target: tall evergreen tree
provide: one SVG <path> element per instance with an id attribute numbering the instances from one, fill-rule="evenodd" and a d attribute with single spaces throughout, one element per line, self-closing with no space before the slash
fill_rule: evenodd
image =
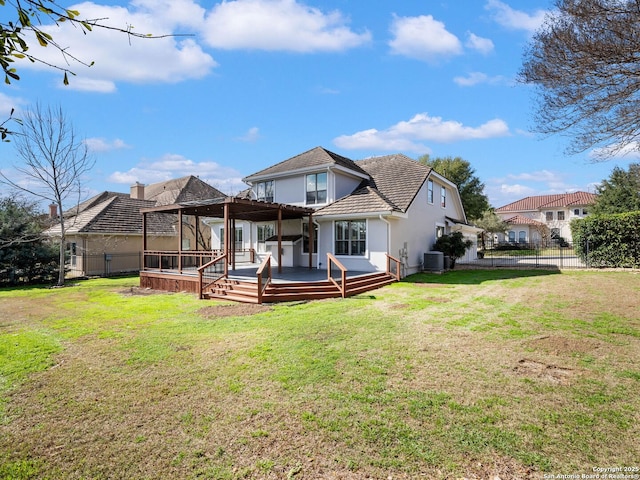
<path id="1" fill-rule="evenodd" d="M 42 234 L 45 227 L 34 205 L 19 198 L 0 198 L 0 285 L 39 282 L 47 283 L 55 281 L 58 269 L 57 259 L 58 255 L 57 248 L 50 243 Z"/>
<path id="2" fill-rule="evenodd" d="M 640 163 L 629 164 L 629 169 L 625 170 L 618 167 L 614 168 L 609 178 L 604 180 L 597 188 L 598 197 L 592 211 L 595 214 L 609 214 L 622 213 L 634 211 L 640 211 Z"/>

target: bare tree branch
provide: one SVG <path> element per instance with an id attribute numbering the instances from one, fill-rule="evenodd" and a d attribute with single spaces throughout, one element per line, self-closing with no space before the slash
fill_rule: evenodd
<path id="1" fill-rule="evenodd" d="M 38 103 L 34 109 L 26 112 L 19 133 L 16 137 L 16 150 L 22 161 L 20 165 L 14 165 L 14 169 L 20 179 L 20 183 L 11 179 L 4 173 L 0 171 L 0 181 L 17 189 L 55 205 L 60 213 L 60 224 L 61 232 L 59 285 L 64 284 L 64 255 L 66 226 L 63 213 L 66 201 L 74 196 L 78 201 L 81 194 L 81 186 L 84 175 L 90 171 L 95 161 L 89 157 L 86 145 L 76 134 L 70 122 L 65 115 L 61 107 L 54 108 L 50 107 L 44 108 Z"/>
<path id="2" fill-rule="evenodd" d="M 525 53 L 523 65 L 519 77 L 522 82 L 534 84 L 537 88 L 538 102 L 535 121 L 537 131 L 545 135 L 562 134 L 571 138 L 567 152 L 574 154 L 599 146 L 607 146 L 595 152 L 605 159 L 627 149 L 640 150 L 640 2 L 636 0 L 556 0 L 556 12 L 548 16 L 542 28 L 537 32 Z"/>

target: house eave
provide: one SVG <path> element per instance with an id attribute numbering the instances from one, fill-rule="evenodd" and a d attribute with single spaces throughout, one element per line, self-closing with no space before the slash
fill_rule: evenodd
<path id="1" fill-rule="evenodd" d="M 313 217 L 319 221 L 324 220 L 337 220 L 350 219 L 373 218 L 385 217 L 398 218 L 408 218 L 408 215 L 405 213 L 397 211 L 392 211 L 389 210 L 385 211 L 376 211 L 359 213 L 339 214 L 329 214 L 325 215 L 319 214 Z"/>
<path id="2" fill-rule="evenodd" d="M 370 178 L 369 176 L 342 166 L 333 164 L 325 164 L 323 165 L 318 165 L 295 169 L 276 173 L 259 175 L 251 175 L 242 179 L 243 182 L 251 186 L 260 181 L 282 178 L 320 171 L 325 171 L 336 170 L 354 177 L 362 179 L 366 179 Z"/>

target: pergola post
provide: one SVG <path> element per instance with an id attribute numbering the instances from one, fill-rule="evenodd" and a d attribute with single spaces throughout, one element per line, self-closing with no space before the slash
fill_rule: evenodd
<path id="1" fill-rule="evenodd" d="M 236 270 L 236 220 L 237 219 L 233 218 L 231 219 L 232 225 L 231 239 L 232 265 L 232 270 Z"/>
<path id="2" fill-rule="evenodd" d="M 309 258 L 308 265 L 310 270 L 312 269 L 313 261 L 313 252 L 314 236 L 313 221 L 313 217 L 312 213 L 309 213 L 309 217 L 308 219 L 309 223 L 308 225 L 309 239 L 308 250 L 309 254 Z"/>
<path id="3" fill-rule="evenodd" d="M 227 256 L 224 263 L 225 267 L 224 274 L 225 272 L 225 276 L 228 275 L 228 267 L 230 258 L 229 257 L 229 228 L 230 230 L 229 213 L 230 206 L 227 202 L 224 205 L 224 237 L 223 241 L 224 243 L 224 247 L 223 254 L 226 254 Z"/>
<path id="4" fill-rule="evenodd" d="M 144 270 L 146 266 L 146 262 L 147 240 L 147 232 L 146 211 L 142 215 L 142 264 L 141 269 Z"/>
<path id="5" fill-rule="evenodd" d="M 279 206 L 278 211 L 278 273 L 282 273 L 282 208 L 283 207 Z"/>
<path id="6" fill-rule="evenodd" d="M 178 220 L 178 272 L 182 275 L 182 253 L 183 231 L 183 214 L 182 209 L 179 209 Z"/>

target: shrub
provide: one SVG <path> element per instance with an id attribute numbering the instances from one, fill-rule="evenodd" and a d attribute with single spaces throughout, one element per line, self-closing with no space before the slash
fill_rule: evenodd
<path id="1" fill-rule="evenodd" d="M 452 269 L 455 265 L 455 260 L 465 255 L 467 249 L 472 246 L 472 242 L 469 240 L 465 240 L 461 232 L 453 232 L 450 234 L 445 234 L 438 238 L 433 247 L 433 250 L 443 252 L 444 255 L 450 257 Z"/>
<path id="2" fill-rule="evenodd" d="M 572 220 L 571 227 L 576 254 L 590 267 L 640 267 L 640 211 L 619 214 L 595 215 L 580 219 Z"/>

